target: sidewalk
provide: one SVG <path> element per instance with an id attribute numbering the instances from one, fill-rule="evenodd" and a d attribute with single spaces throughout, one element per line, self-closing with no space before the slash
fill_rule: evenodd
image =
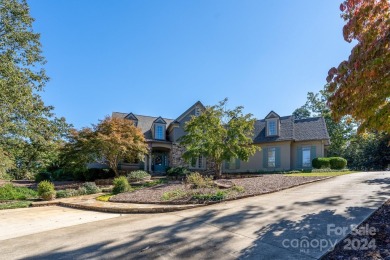
<path id="1" fill-rule="evenodd" d="M 37 202 L 32 203 L 32 207 L 51 206 L 55 206 L 55 205 L 86 210 L 90 210 L 102 212 L 117 213 L 157 213 L 170 212 L 194 208 L 202 205 L 191 204 L 187 205 L 169 205 L 147 204 L 123 203 L 105 202 L 96 200 L 95 198 L 103 194 L 93 194 L 89 195 L 67 198 L 57 199 L 51 201 L 47 201 Z"/>

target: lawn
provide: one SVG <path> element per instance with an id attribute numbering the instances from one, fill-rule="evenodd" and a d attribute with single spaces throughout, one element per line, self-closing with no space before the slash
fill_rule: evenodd
<path id="1" fill-rule="evenodd" d="M 301 173 L 285 174 L 285 176 L 291 176 L 295 177 L 299 176 L 304 177 L 330 177 L 344 175 L 348 174 L 355 173 L 355 171 L 336 171 L 334 172 L 317 172 L 305 173 Z"/>

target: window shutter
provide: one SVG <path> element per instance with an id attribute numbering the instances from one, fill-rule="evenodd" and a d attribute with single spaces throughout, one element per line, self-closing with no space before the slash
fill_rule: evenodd
<path id="1" fill-rule="evenodd" d="M 228 160 L 226 160 L 225 163 L 225 169 L 228 170 L 229 170 L 230 166 L 230 164 Z"/>
<path id="2" fill-rule="evenodd" d="M 296 160 L 297 158 L 296 164 L 298 169 L 301 169 L 302 167 L 302 147 L 298 147 L 297 150 L 297 155 Z"/>
<path id="3" fill-rule="evenodd" d="M 263 168 L 268 168 L 268 148 L 263 148 Z"/>
<path id="4" fill-rule="evenodd" d="M 276 168 L 280 168 L 281 166 L 281 154 L 280 150 L 281 151 L 280 147 L 276 147 L 275 150 L 275 166 Z"/>
<path id="5" fill-rule="evenodd" d="M 313 159 L 317 157 L 316 152 L 316 146 L 311 146 L 311 154 L 310 152 L 311 158 L 311 163 Z"/>
<path id="6" fill-rule="evenodd" d="M 191 160 L 191 165 L 192 167 L 196 167 L 196 160 L 197 162 L 196 157 L 192 157 Z"/>
<path id="7" fill-rule="evenodd" d="M 235 162 L 236 166 L 235 168 L 238 169 L 240 169 L 240 159 L 237 158 Z"/>

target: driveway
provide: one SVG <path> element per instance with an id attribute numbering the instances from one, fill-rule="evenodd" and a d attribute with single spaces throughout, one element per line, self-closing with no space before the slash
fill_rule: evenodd
<path id="1" fill-rule="evenodd" d="M 172 213 L 149 215 L 123 215 L 119 217 L 109 214 L 109 219 L 95 221 L 32 234 L 4 240 L 0 243 L 1 258 L 10 259 L 20 258 L 35 259 L 88 259 L 92 258 L 163 259 L 175 259 L 184 258 L 203 259 L 207 258 L 216 259 L 317 259 L 337 241 L 344 237 L 342 232 L 335 232 L 335 228 L 347 230 L 351 224 L 359 224 L 384 202 L 390 198 L 390 174 L 386 172 L 372 172 L 350 174 L 294 188 L 271 194 Z M 34 209 L 20 209 L 14 217 L 18 219 Z M 303 239 L 309 241 L 309 245 L 300 243 Z M 15 232 L 20 229 L 16 226 L 12 226 Z M 92 211 L 86 214 L 97 214 Z M 328 243 L 326 247 L 324 241 Z"/>

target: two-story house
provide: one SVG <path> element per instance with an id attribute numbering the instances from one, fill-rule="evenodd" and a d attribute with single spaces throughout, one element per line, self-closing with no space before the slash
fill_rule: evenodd
<path id="1" fill-rule="evenodd" d="M 255 153 L 247 162 L 236 159 L 224 163 L 223 168 L 223 172 L 244 172 L 273 171 L 297 169 L 311 168 L 311 160 L 316 157 L 321 157 L 325 155 L 325 149 L 329 142 L 329 137 L 324 119 L 321 117 L 317 117 L 305 119 L 296 119 L 292 116 L 280 116 L 276 113 L 272 111 L 264 118 L 255 122 L 255 127 L 253 139 L 253 143 L 260 146 L 261 150 Z M 192 116 L 198 116 L 205 108 L 202 103 L 198 101 L 178 117 L 175 119 L 147 116 L 130 113 L 125 113 L 113 112 L 112 116 L 132 120 L 135 125 L 141 129 L 149 146 L 150 153 L 146 155 L 144 161 L 136 164 L 128 164 L 124 163 L 119 166 L 123 169 L 138 168 L 151 172 L 165 172 L 168 167 L 186 166 L 194 170 L 205 171 L 211 168 L 211 162 L 207 158 L 200 156 L 191 162 L 187 162 L 181 157 L 185 150 L 180 144 L 180 137 L 186 134 L 184 130 L 185 123 L 190 120 Z"/>

